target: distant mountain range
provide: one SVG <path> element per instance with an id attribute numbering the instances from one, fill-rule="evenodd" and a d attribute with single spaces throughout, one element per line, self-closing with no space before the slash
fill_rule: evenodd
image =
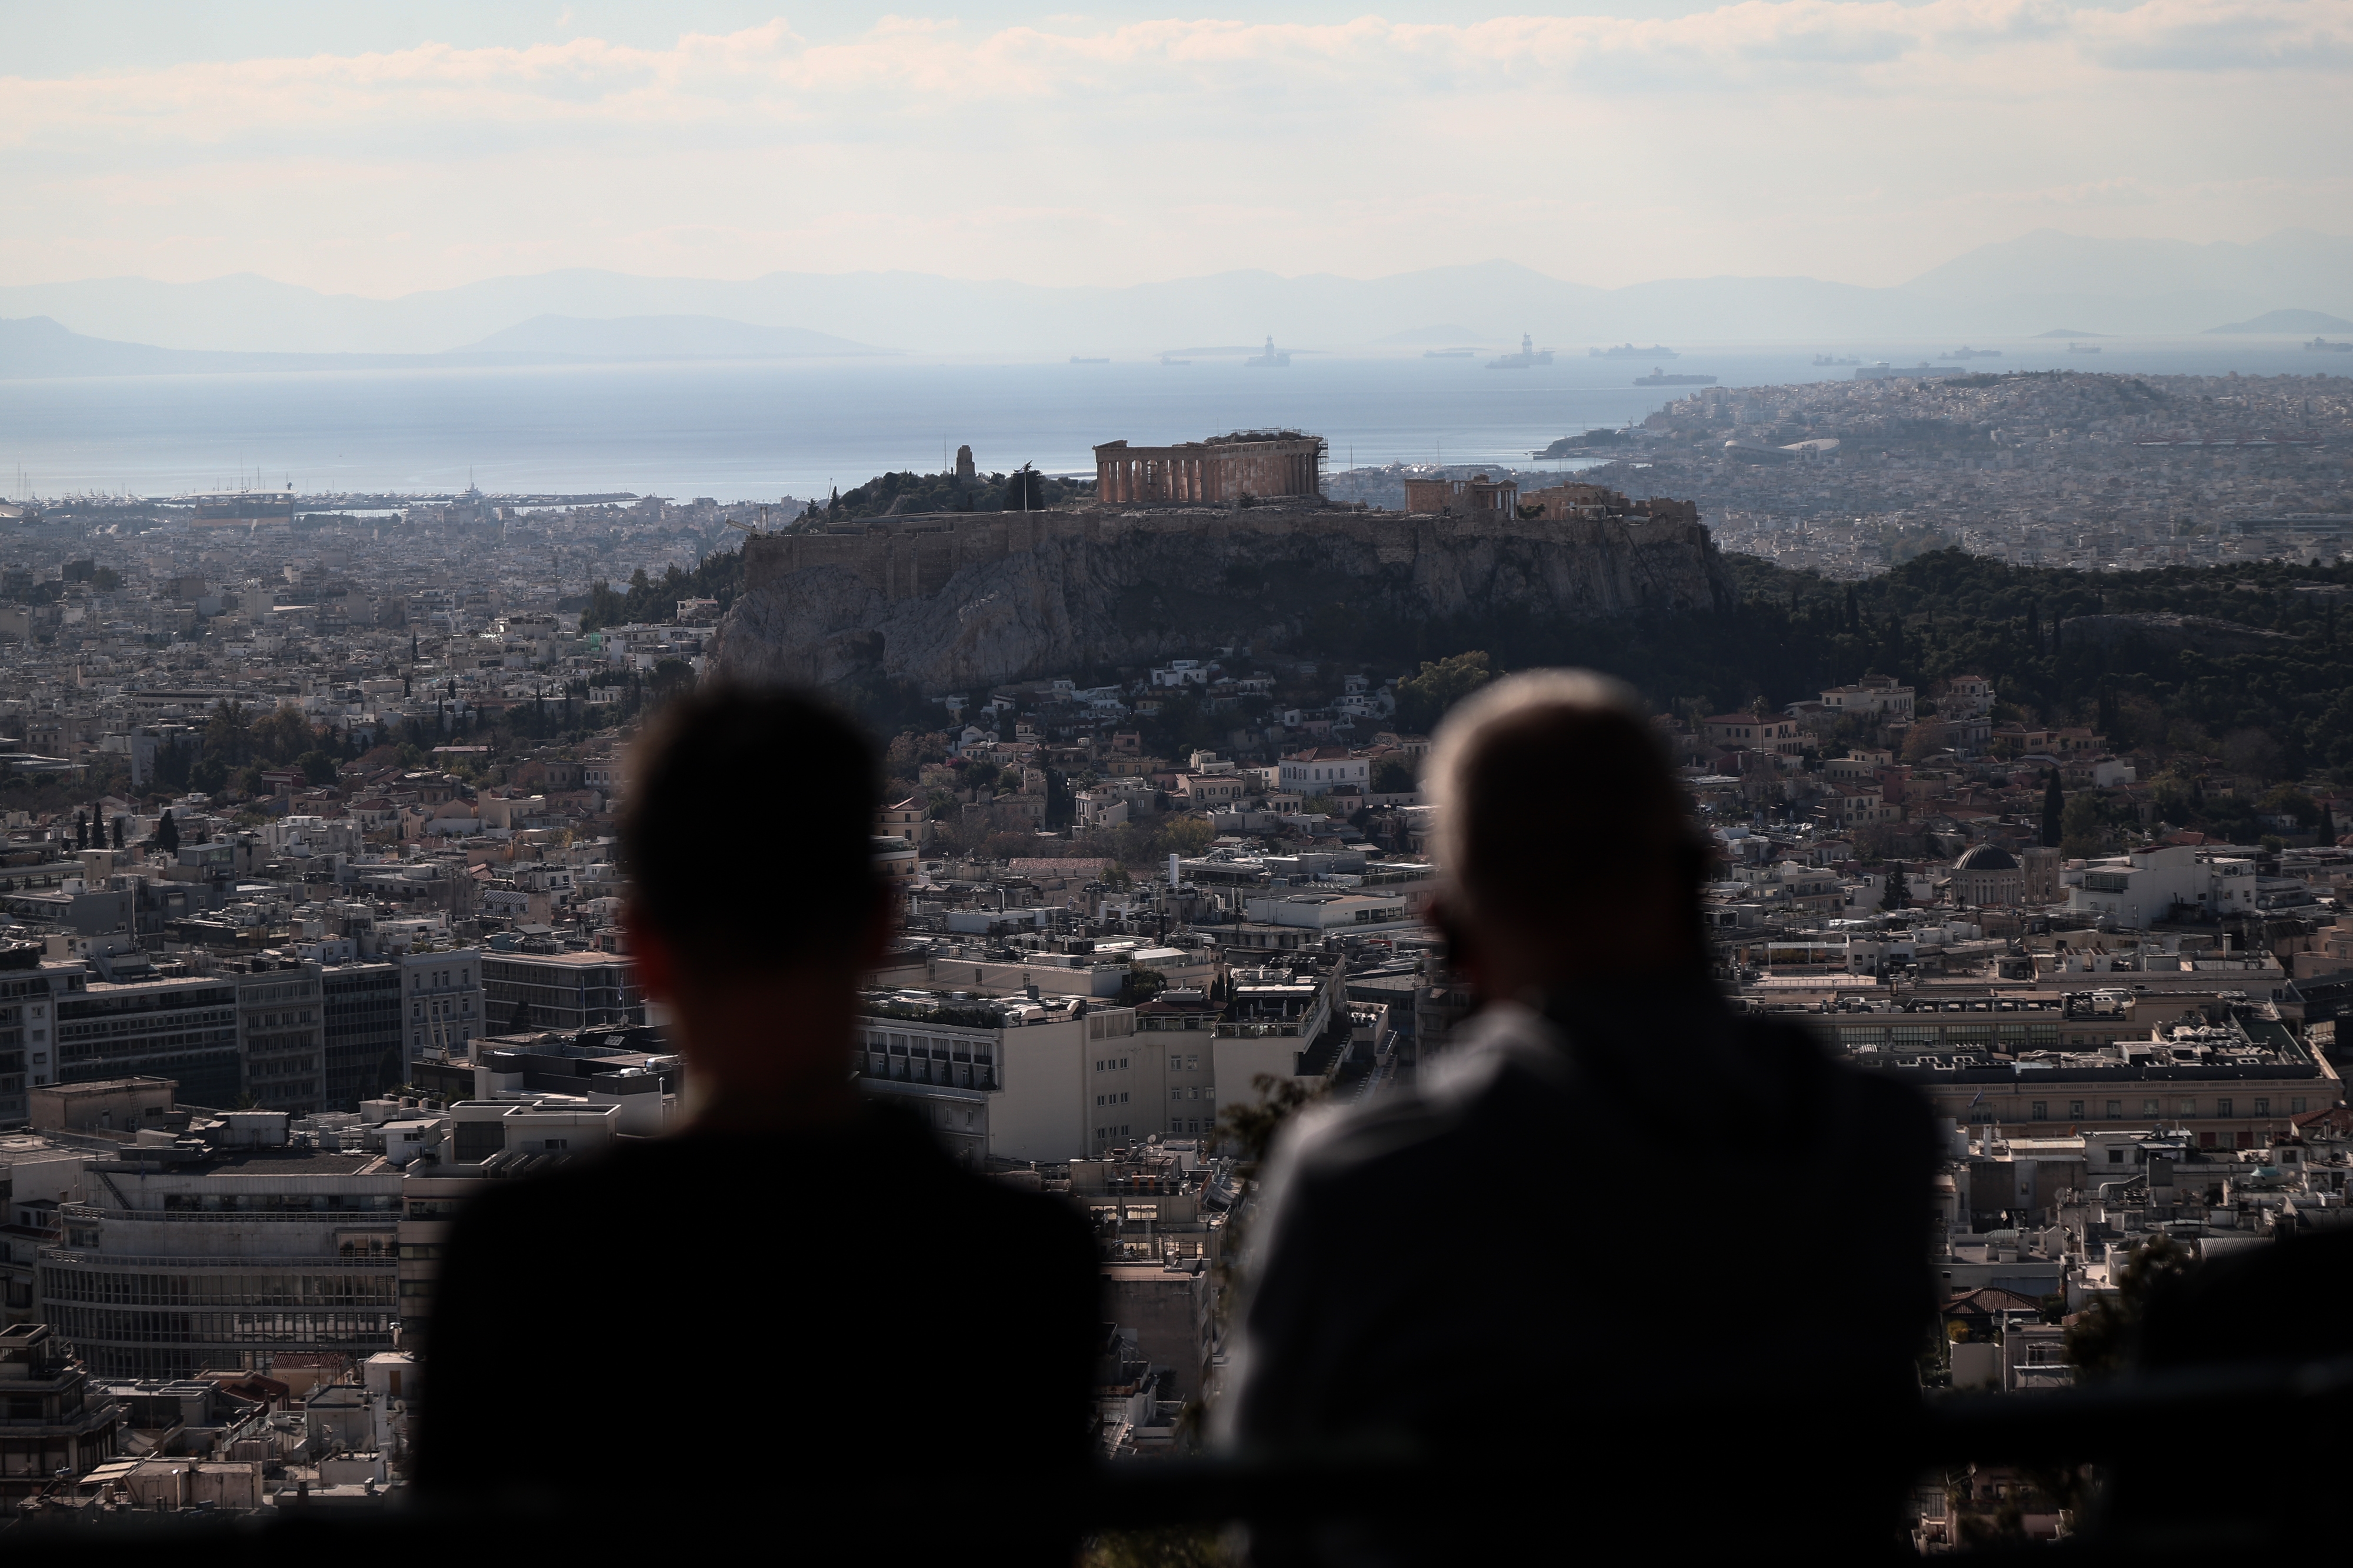
<path id="1" fill-rule="evenodd" d="M 0 379 L 302 370 L 368 369 L 704 359 L 870 355 L 887 353 L 820 332 L 752 325 L 708 317 L 641 317 L 598 321 L 543 315 L 446 353 L 252 352 L 172 348 L 82 335 L 45 316 L 0 321 Z"/>
<path id="2" fill-rule="evenodd" d="M 2208 334 L 2266 334 L 2340 331 L 2353 331 L 2353 321 L 2318 310 L 2300 309 L 2274 310 L 2250 321 L 2207 329 Z"/>
<path id="3" fill-rule="evenodd" d="M 500 279 L 384 300 L 328 294 L 247 274 L 182 284 L 132 278 L 0 287 L 0 318 L 20 318 L 0 331 L 0 376 L 147 374 L 168 370 L 294 368 L 283 356 L 339 355 L 354 369 L 385 356 L 429 356 L 445 363 L 902 353 L 1150 353 L 1175 343 L 1257 342 L 1271 331 L 1282 348 L 1342 350 L 1375 344 L 1516 342 L 1522 332 L 1565 350 L 1616 341 L 1828 342 L 2030 336 L 2059 326 L 2094 334 L 2187 335 L 2202 331 L 2348 331 L 2346 326 L 2268 325 L 2353 314 L 2353 239 L 2291 229 L 2253 242 L 2099 241 L 2048 230 L 1979 247 L 1895 288 L 1869 288 L 1799 277 L 1674 279 L 1609 289 L 1563 281 L 1512 262 L 1484 261 L 1366 279 L 1241 271 L 1120 288 L 1065 287 L 955 279 L 912 272 L 778 273 L 744 280 L 641 278 L 587 268 Z M 232 354 L 234 362 L 167 357 Z"/>
<path id="4" fill-rule="evenodd" d="M 888 352 L 829 334 L 800 328 L 763 326 L 712 316 L 637 316 L 606 319 L 542 315 L 483 338 L 459 352 L 591 359 L 754 358 L 878 353 Z"/>

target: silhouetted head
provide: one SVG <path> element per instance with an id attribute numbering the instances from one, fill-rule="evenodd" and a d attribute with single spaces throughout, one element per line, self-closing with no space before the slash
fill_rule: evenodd
<path id="1" fill-rule="evenodd" d="M 632 932 L 664 945 L 680 972 L 699 983 L 723 983 L 776 973 L 807 956 L 838 969 L 863 942 L 883 899 L 871 838 L 880 782 L 875 752 L 853 723 L 832 707 L 799 691 L 722 687 L 681 697 L 661 711 L 638 742 L 620 828 Z"/>
<path id="2" fill-rule="evenodd" d="M 1652 724 L 1630 689 L 1608 677 L 1583 670 L 1538 670 L 1500 679 L 1458 705 L 1440 726 L 1426 778 L 1440 820 L 1440 857 L 1448 882 L 1439 917 L 1461 960 L 1490 990 L 1504 995 L 1609 973 L 1673 967 L 1697 958 L 1696 903 L 1705 851 L 1685 814 L 1682 795 Z"/>

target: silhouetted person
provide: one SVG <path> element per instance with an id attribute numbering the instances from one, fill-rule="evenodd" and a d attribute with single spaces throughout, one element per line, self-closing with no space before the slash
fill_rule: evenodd
<path id="1" fill-rule="evenodd" d="M 2133 1347 L 2133 1370 L 2153 1374 L 2213 1374 L 2285 1382 L 2317 1363 L 2337 1363 L 2337 1408 L 2353 1342 L 2338 1315 L 2353 1293 L 2353 1231 L 2314 1229 L 2292 1220 L 2272 1237 L 2186 1267 L 2151 1289 Z M 2128 1458 L 2109 1467 L 2092 1521 L 2099 1535 L 2126 1548 L 2143 1542 L 2176 1551 L 2183 1542 L 2226 1542 L 2234 1549 L 2324 1539 L 2340 1527 L 2343 1459 L 2333 1444 L 2288 1441 L 2267 1447 L 2255 1466 L 2224 1460 L 2194 1479 L 2183 1476 L 2176 1450 Z M 2306 1430 L 2327 1424 L 2327 1413 L 2277 1405 L 2267 1392 L 2228 1415 L 2214 1413 L 2183 1425 L 2211 1430 Z M 2178 1167 L 2176 1181 L 2186 1181 L 2195 1166 Z M 2308 1158 L 2303 1144 L 2285 1145 Z"/>
<path id="2" fill-rule="evenodd" d="M 958 1166 L 916 1118 L 859 1093 L 851 1075 L 858 983 L 886 946 L 892 901 L 870 858 L 878 773 L 871 749 L 843 717 L 799 695 L 722 690 L 676 700 L 640 742 L 622 827 L 628 925 L 641 989 L 670 1006 L 693 1111 L 686 1128 L 533 1177 L 491 1183 L 457 1221 L 434 1294 L 417 1479 L 427 1497 L 635 1510 L 769 1509 L 784 1489 L 802 1494 L 790 1514 L 771 1512 L 779 1551 L 854 1527 L 885 1555 L 929 1514 L 854 1508 L 859 1495 L 916 1487 L 940 1500 L 943 1527 L 955 1490 L 1067 1474 L 1087 1456 L 1099 1285 L 1090 1232 L 1063 1204 L 995 1183 Z M 982 1543 L 1003 1515 L 959 1514 Z"/>
<path id="3" fill-rule="evenodd" d="M 1343 1563 L 1516 1561 L 1536 1542 L 1546 1559 L 1612 1539 L 1644 1555 L 1736 1552 L 1894 1540 L 1904 1476 L 1884 1448 L 1918 1401 L 1914 1359 L 1933 1322 L 1928 1257 L 1936 1145 L 1927 1108 L 1907 1090 L 1838 1065 L 1802 1026 L 1734 1012 L 1710 981 L 1697 906 L 1707 858 L 1650 722 L 1617 684 L 1584 672 L 1547 671 L 1502 680 L 1461 705 L 1440 730 L 1427 781 L 1440 814 L 1443 888 L 1434 912 L 1456 965 L 1484 999 L 1406 1092 L 1357 1108 L 1305 1110 L 1271 1154 L 1250 1244 L 1255 1278 L 1236 1362 L 1233 1433 L 1242 1448 L 1271 1454 L 1384 1448 L 1483 1474 L 1525 1465 L 1522 1515 L 1495 1514 L 1484 1498 L 1419 1525 L 1389 1521 L 1253 1533 L 1267 1558 L 1299 1552 Z"/>

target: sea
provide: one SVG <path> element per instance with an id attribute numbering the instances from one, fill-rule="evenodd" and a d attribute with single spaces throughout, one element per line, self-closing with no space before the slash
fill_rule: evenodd
<path id="1" fill-rule="evenodd" d="M 1324 436 L 1330 469 L 1405 463 L 1573 469 L 1577 462 L 1533 463 L 1531 456 L 1561 436 L 1637 421 L 1692 388 L 1634 385 L 1651 371 L 1713 375 L 1731 388 L 1854 376 L 1852 364 L 1816 365 L 1816 357 L 1904 365 L 1950 353 L 1952 342 L 1677 346 L 1676 359 L 1590 357 L 1581 345 L 1529 369 L 1489 369 L 1500 348 L 1459 357 L 1292 353 L 1287 366 L 1250 366 L 1240 353 L 1087 362 L 890 356 L 0 380 L 0 456 L 16 498 L 103 493 L 161 497 L 233 489 L 294 489 L 300 495 L 626 493 L 737 501 L 821 497 L 886 470 L 937 471 L 965 444 L 985 473 L 1029 464 L 1051 473 L 1092 475 L 1093 445 L 1114 439 L 1157 446 L 1245 428 L 1294 428 Z M 2101 341 L 2096 356 L 2048 339 L 1977 343 L 2000 354 L 1967 363 L 1972 371 L 2070 369 L 2133 374 L 2346 374 L 2353 354 L 2315 353 L 2282 337 Z"/>

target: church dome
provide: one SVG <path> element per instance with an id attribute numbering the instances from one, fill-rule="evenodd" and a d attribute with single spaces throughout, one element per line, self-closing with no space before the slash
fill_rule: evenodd
<path id="1" fill-rule="evenodd" d="M 2017 860 L 1999 845 L 1982 844 L 1969 849 L 1957 858 L 1954 866 L 1955 871 L 1998 872 L 2020 869 Z"/>

